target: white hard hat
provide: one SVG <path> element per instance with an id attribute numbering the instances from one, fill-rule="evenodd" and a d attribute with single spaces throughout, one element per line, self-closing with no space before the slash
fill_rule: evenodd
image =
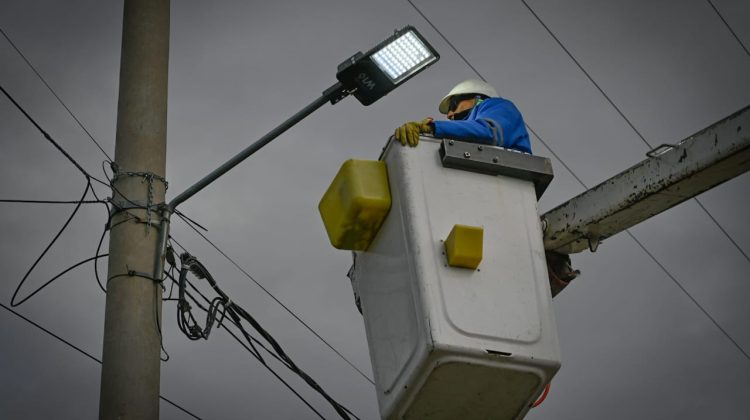
<path id="1" fill-rule="evenodd" d="M 441 101 L 439 105 L 439 112 L 447 115 L 450 102 L 452 97 L 458 95 L 476 94 L 491 97 L 497 97 L 498 95 L 495 89 L 490 85 L 483 81 L 475 79 L 468 79 L 457 84 Z"/>

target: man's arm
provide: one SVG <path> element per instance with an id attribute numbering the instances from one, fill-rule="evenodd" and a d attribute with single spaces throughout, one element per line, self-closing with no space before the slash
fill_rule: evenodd
<path id="1" fill-rule="evenodd" d="M 438 121 L 434 122 L 434 135 L 437 137 L 442 137 L 471 140 L 476 142 L 502 146 L 504 145 L 503 126 L 507 118 L 508 109 L 504 104 L 505 100 L 498 98 L 490 98 L 477 105 L 475 109 L 467 120 L 451 121 Z"/>
<path id="2" fill-rule="evenodd" d="M 493 130 L 488 121 L 484 120 L 464 120 L 462 121 L 434 121 L 434 136 L 440 138 L 444 138 L 465 139 L 474 141 L 485 144 L 500 145 L 500 135 L 499 130 Z"/>
<path id="3" fill-rule="evenodd" d="M 451 138 L 471 141 L 484 144 L 490 144 L 521 151 L 531 154 L 530 142 L 521 114 L 512 102 L 501 98 L 490 98 L 478 105 L 467 120 L 455 121 L 434 121 L 434 136 L 441 138 Z"/>

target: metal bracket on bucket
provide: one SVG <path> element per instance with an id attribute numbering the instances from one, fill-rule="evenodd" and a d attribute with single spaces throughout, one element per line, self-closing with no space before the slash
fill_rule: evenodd
<path id="1" fill-rule="evenodd" d="M 499 147 L 453 140 L 443 139 L 440 148 L 440 157 L 444 167 L 452 168 L 493 175 L 502 175 L 534 182 L 537 199 L 541 197 L 553 178 L 553 173 L 550 159 Z"/>

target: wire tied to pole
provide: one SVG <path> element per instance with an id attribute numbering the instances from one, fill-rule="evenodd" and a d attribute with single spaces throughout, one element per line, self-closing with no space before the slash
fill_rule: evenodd
<path id="1" fill-rule="evenodd" d="M 247 349 L 257 360 L 270 369 L 269 365 L 262 357 L 254 342 L 258 342 L 242 325 L 243 321 L 249 323 L 271 347 L 272 351 L 261 345 L 265 349 L 291 371 L 297 375 L 326 400 L 343 419 L 351 419 L 350 414 L 356 418 L 354 414 L 327 394 L 310 376 L 297 366 L 271 334 L 262 327 L 259 322 L 240 306 L 232 301 L 220 287 L 203 264 L 187 252 L 180 254 L 179 296 L 177 305 L 178 313 L 178 328 L 191 340 L 207 339 L 214 325 L 220 326 L 227 315 L 245 338 L 248 345 Z M 188 271 L 200 279 L 205 279 L 218 296 L 210 300 L 208 308 L 204 309 L 207 314 L 204 328 L 200 326 L 191 312 L 191 307 L 187 300 L 187 277 Z"/>
<path id="2" fill-rule="evenodd" d="M 118 165 L 113 161 L 110 166 L 113 172 L 113 176 L 111 180 L 112 188 L 122 196 L 113 185 L 121 178 L 126 177 L 139 177 L 143 178 L 141 182 L 148 184 L 147 195 L 147 201 L 145 207 L 147 214 L 146 231 L 148 235 L 152 226 L 152 212 L 158 212 L 165 203 L 161 203 L 154 205 L 154 198 L 155 194 L 154 189 L 154 181 L 157 180 L 164 184 L 165 192 L 168 188 L 168 182 L 164 177 L 149 171 L 121 171 Z"/>

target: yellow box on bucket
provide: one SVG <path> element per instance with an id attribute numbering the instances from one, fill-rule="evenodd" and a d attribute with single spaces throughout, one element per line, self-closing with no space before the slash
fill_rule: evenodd
<path id="1" fill-rule="evenodd" d="M 391 206 L 391 198 L 385 162 L 379 161 L 350 159 L 344 163 L 321 200 L 318 207 L 330 240 L 333 246 L 339 249 L 354 250 L 366 250 L 382 224 Z"/>
<path id="2" fill-rule="evenodd" d="M 479 265 L 482 259 L 483 249 L 483 229 L 479 227 L 456 224 L 452 229 L 448 237 L 445 241 L 445 246 L 447 259 L 450 266 L 476 269 Z"/>

